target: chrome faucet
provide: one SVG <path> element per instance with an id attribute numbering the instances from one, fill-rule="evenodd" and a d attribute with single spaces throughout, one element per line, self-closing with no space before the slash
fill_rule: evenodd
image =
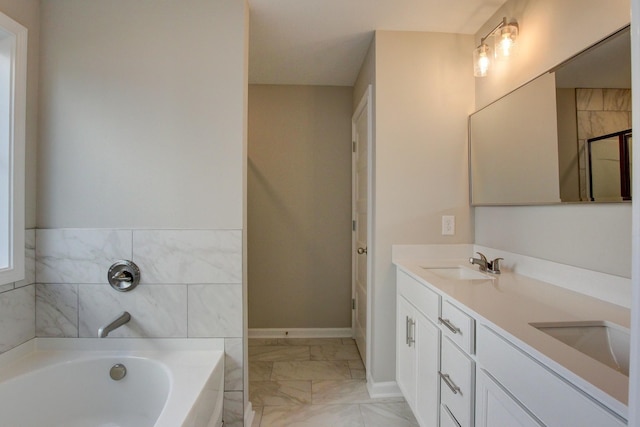
<path id="1" fill-rule="evenodd" d="M 473 257 L 469 258 L 469 262 L 473 265 L 474 264 L 478 265 L 480 270 L 483 271 L 487 271 L 488 264 L 489 264 L 487 259 L 486 256 L 479 252 L 476 253 L 481 257 L 479 258 L 475 258 Z"/>
<path id="2" fill-rule="evenodd" d="M 479 252 L 476 253 L 481 257 L 479 258 L 475 258 L 473 257 L 469 258 L 469 262 L 473 265 L 474 264 L 478 265 L 480 270 L 494 274 L 500 274 L 500 262 L 504 258 L 497 258 L 492 261 L 488 261 L 485 255 Z"/>
<path id="3" fill-rule="evenodd" d="M 131 315 L 126 311 L 125 311 L 106 325 L 98 329 L 98 337 L 103 338 L 107 337 L 109 333 L 127 323 L 131 320 Z"/>

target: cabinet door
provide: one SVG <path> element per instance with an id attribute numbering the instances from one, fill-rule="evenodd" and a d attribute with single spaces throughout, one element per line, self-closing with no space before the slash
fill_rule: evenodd
<path id="1" fill-rule="evenodd" d="M 439 328 L 420 313 L 416 313 L 415 340 L 417 389 L 416 404 L 416 417 L 422 427 L 438 427 L 439 393 L 439 387 L 440 381 L 438 373 L 439 365 L 439 358 L 440 332 Z"/>
<path id="2" fill-rule="evenodd" d="M 396 378 L 398 385 L 411 409 L 416 413 L 416 367 L 415 344 L 412 340 L 414 331 L 415 314 L 415 309 L 401 296 L 397 295 L 396 343 Z"/>
<path id="3" fill-rule="evenodd" d="M 516 401 L 498 384 L 481 369 L 477 371 L 476 385 L 477 383 L 476 427 L 499 427 L 503 426 L 518 427 L 539 427 L 543 425 L 523 407 Z"/>

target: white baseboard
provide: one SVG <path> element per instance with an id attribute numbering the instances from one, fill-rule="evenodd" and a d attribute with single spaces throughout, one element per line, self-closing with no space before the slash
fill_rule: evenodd
<path id="1" fill-rule="evenodd" d="M 369 394 L 371 398 L 384 398 L 399 397 L 403 397 L 403 396 L 398 386 L 396 381 L 380 382 L 376 382 L 367 374 L 367 389 Z"/>
<path id="2" fill-rule="evenodd" d="M 251 427 L 255 416 L 255 412 L 252 408 L 252 403 L 249 401 L 246 407 L 245 413 L 244 416 L 244 426 L 247 427 Z"/>
<path id="3" fill-rule="evenodd" d="M 248 338 L 352 338 L 352 328 L 292 328 L 288 329 L 282 328 L 254 328 L 248 330 Z"/>

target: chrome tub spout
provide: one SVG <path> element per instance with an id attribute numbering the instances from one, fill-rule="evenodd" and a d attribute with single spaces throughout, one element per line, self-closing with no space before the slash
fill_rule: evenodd
<path id="1" fill-rule="evenodd" d="M 131 315 L 126 311 L 125 311 L 106 325 L 98 329 L 98 337 L 103 338 L 107 337 L 109 333 L 127 323 L 131 320 Z"/>

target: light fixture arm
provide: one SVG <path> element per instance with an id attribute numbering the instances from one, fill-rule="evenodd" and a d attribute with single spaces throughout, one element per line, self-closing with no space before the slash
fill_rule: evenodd
<path id="1" fill-rule="evenodd" d="M 480 44 L 482 45 L 486 39 L 493 35 L 496 31 L 508 25 L 507 22 L 507 18 L 503 16 L 503 20 L 495 27 L 488 33 L 483 37 L 481 39 Z"/>

